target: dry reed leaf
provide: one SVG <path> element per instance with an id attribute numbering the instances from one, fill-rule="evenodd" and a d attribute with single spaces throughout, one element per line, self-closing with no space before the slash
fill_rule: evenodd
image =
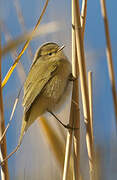
<path id="1" fill-rule="evenodd" d="M 54 22 L 50 22 L 46 24 L 41 25 L 39 29 L 36 30 L 36 32 L 32 35 L 32 32 L 32 31 L 27 32 L 25 33 L 13 40 L 10 40 L 2 49 L 2 56 L 4 56 L 11 51 L 15 50 L 16 48 L 27 40 L 30 39 L 31 35 L 33 36 L 32 37 L 32 38 L 36 38 L 42 36 L 46 34 L 55 32 L 59 30 L 60 28 L 60 27 L 59 23 L 52 21 Z"/>
<path id="2" fill-rule="evenodd" d="M 1 53 L 1 37 L 0 40 L 0 136 L 2 136 L 3 131 L 4 133 L 5 128 L 4 113 L 3 99 L 2 90 L 2 79 L 1 64 L 1 56 L 2 58 Z M 6 140 L 6 136 L 4 136 L 0 149 L 0 158 L 1 162 L 5 157 L 6 159 L 7 153 L 7 147 Z M 7 160 L 2 167 L 1 170 L 1 179 L 4 180 L 4 179 L 8 180 L 9 178 L 8 164 Z"/>
<path id="3" fill-rule="evenodd" d="M 41 124 L 41 129 L 42 129 L 44 133 L 47 138 L 47 141 L 51 148 L 62 170 L 63 166 L 64 152 L 65 148 L 63 143 L 60 139 L 56 132 L 55 131 L 50 125 L 47 121 L 46 118 L 42 117 L 40 117 L 38 121 L 39 123 L 40 126 Z"/>
<path id="4" fill-rule="evenodd" d="M 33 30 L 30 36 L 30 37 L 26 42 L 18 56 L 13 64 L 7 73 L 4 79 L 3 78 L 2 87 L 3 88 L 9 79 L 16 66 L 20 59 L 22 55 L 23 55 L 29 44 L 32 39 L 33 35 L 37 29 L 41 21 L 47 7 L 49 0 L 46 0 L 46 1 L 41 14 L 36 25 Z"/>
<path id="5" fill-rule="evenodd" d="M 0 144 L 1 144 L 4 137 L 5 136 L 8 129 L 10 125 L 15 112 L 15 110 L 17 106 L 19 99 L 22 88 L 21 88 L 18 94 L 18 95 L 15 100 L 11 114 L 10 119 L 5 129 L 0 138 Z"/>
<path id="6" fill-rule="evenodd" d="M 42 10 L 41 14 L 35 27 L 34 26 L 34 30 L 33 30 L 29 40 L 27 40 L 23 48 L 16 59 L 14 63 L 9 70 L 2 83 L 1 88 L 2 89 L 7 82 L 16 66 L 20 58 L 23 54 L 24 52 L 27 48 L 30 42 L 31 39 L 32 41 L 32 37 L 35 32 L 37 29 L 39 25 L 44 14 L 48 4 L 49 0 L 46 0 L 46 1 Z M 3 159 L 3 161 L 1 161 L 0 166 L 4 166 L 4 162 L 6 164 L 8 159 L 18 150 L 21 144 L 21 143 L 22 142 L 18 143 L 17 147 L 6 157 L 6 155 Z M 1 52 L 0 54 L 1 56 Z"/>
<path id="7" fill-rule="evenodd" d="M 46 118 L 42 117 L 40 117 L 38 121 L 39 123 L 40 126 L 41 124 L 41 130 L 42 128 L 44 135 L 45 133 L 46 139 L 47 141 L 50 146 L 53 153 L 61 169 L 61 171 L 63 171 L 64 161 L 65 146 L 64 145 L 62 140 L 61 142 L 61 140 L 55 131 L 55 129 L 51 127 L 49 123 L 47 122 Z M 68 175 L 69 179 L 72 179 L 73 175 L 72 172 L 73 170 L 72 161 L 70 161 L 70 167 Z"/>

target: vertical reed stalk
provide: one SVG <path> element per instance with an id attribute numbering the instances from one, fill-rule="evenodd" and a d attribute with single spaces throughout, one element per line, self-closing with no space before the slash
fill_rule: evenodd
<path id="1" fill-rule="evenodd" d="M 87 6 L 87 0 L 82 0 L 82 6 L 80 20 L 81 20 L 82 34 L 82 38 L 84 39 L 85 26 L 86 22 Z"/>
<path id="2" fill-rule="evenodd" d="M 1 64 L 1 39 L 0 41 L 0 137 L 1 137 L 5 129 L 4 114 L 3 102 L 2 91 L 2 79 Z M 8 164 L 7 160 L 1 168 L 1 180 L 9 180 Z M 7 149 L 6 140 L 6 136 L 4 136 L 1 146 L 0 159 L 1 161 L 5 158 L 7 157 Z"/>
<path id="3" fill-rule="evenodd" d="M 63 180 L 67 180 L 68 179 L 67 176 L 68 178 L 68 173 L 69 163 L 71 151 L 72 143 L 72 139 L 73 131 L 72 130 L 68 130 L 67 135 L 66 145 L 65 154 L 64 166 L 63 173 Z M 69 124 L 72 128 L 73 125 L 73 121 L 72 123 L 73 118 L 72 120 L 73 112 L 73 104 L 71 101 L 71 108 L 70 115 Z"/>
<path id="4" fill-rule="evenodd" d="M 88 83 L 89 95 L 89 99 L 90 113 L 90 120 L 91 128 L 92 140 L 94 143 L 93 129 L 93 98 L 92 85 L 92 73 L 90 70 L 88 73 Z"/>
<path id="5" fill-rule="evenodd" d="M 73 116 L 74 128 L 79 128 L 76 130 L 74 130 L 73 142 L 74 158 L 74 178 L 75 180 L 79 180 L 80 178 L 80 117 L 79 104 L 78 100 L 79 101 L 78 85 L 78 79 L 76 80 L 75 81 L 73 85 L 73 94 L 72 99 L 74 103 L 75 100 L 75 105 L 73 102 Z"/>
<path id="6" fill-rule="evenodd" d="M 79 108 L 77 107 L 78 105 L 78 79 L 76 79 L 74 83 L 73 81 L 73 89 L 72 93 L 71 108 L 69 124 L 73 126 L 71 127 L 78 128 L 80 127 L 79 119 Z M 80 158 L 79 151 L 80 153 L 79 148 L 80 148 L 79 145 L 80 145 L 79 140 L 80 133 L 79 129 L 77 130 L 75 130 L 74 135 L 74 168 L 74 177 L 78 179 L 79 175 L 79 156 Z M 75 18 L 73 8 L 73 1 L 72 3 L 72 36 L 72 73 L 75 78 L 77 78 L 77 71 L 78 65 L 77 67 L 77 62 L 76 57 L 77 59 L 76 48 L 75 35 L 74 28 L 74 24 Z M 64 167 L 63 176 L 63 180 L 65 180 L 67 179 L 69 163 L 70 156 L 72 143 L 72 138 L 73 132 L 68 130 L 67 135 L 66 149 L 65 156 Z"/>
<path id="7" fill-rule="evenodd" d="M 74 159 L 74 178 L 75 180 L 79 180 L 80 178 L 80 119 L 79 102 L 79 91 L 78 84 L 79 86 L 78 77 L 78 67 L 77 54 L 76 43 L 75 32 L 75 28 L 72 28 L 72 72 L 73 76 L 77 79 L 73 82 L 73 90 L 72 101 L 76 103 L 73 103 L 73 116 L 72 116 L 74 124 L 74 128 L 78 128 L 79 129 L 74 131 L 73 142 Z M 75 27 L 75 23 L 74 8 L 74 4 L 72 0 L 72 27 Z"/>
<path id="8" fill-rule="evenodd" d="M 73 84 L 72 101 L 71 109 L 72 113 L 71 112 L 72 118 L 72 123 L 74 123 L 74 127 L 79 129 L 74 131 L 73 143 L 74 157 L 74 179 L 78 180 L 79 178 L 80 180 L 80 173 L 79 169 L 80 163 L 80 120 L 79 107 L 79 103 L 78 86 L 78 79 L 76 79 L 74 83 Z M 75 28 L 75 21 L 74 8 L 74 4 L 72 0 L 72 2 L 72 36 L 72 73 L 75 78 L 79 78 L 78 77 L 78 68 L 77 53 L 76 44 L 75 31 L 74 26 Z M 82 10 L 81 14 L 82 24 L 82 34 L 84 40 L 84 35 L 86 19 L 86 18 L 87 0 L 84 0 L 82 4 Z M 70 138 L 72 142 L 72 132 L 71 135 L 69 131 L 68 130 L 67 138 L 68 142 Z M 68 163 L 64 168 L 64 175 L 67 174 L 68 167 Z M 66 175 L 64 179 L 68 178 L 66 177 L 68 176 Z M 68 151 L 70 154 L 70 150 Z M 69 157 L 70 155 L 69 153 L 69 155 L 67 154 Z M 71 143 L 68 144 L 71 145 Z M 66 162 L 69 163 L 68 161 Z M 65 169 L 66 166 L 66 170 Z"/>
<path id="9" fill-rule="evenodd" d="M 107 53 L 108 67 L 109 75 L 111 84 L 112 92 L 113 97 L 114 107 L 116 122 L 116 132 L 117 130 L 117 102 L 116 87 L 115 82 L 114 69 L 113 65 L 112 52 L 110 37 L 109 32 L 109 28 L 107 15 L 106 6 L 105 0 L 100 0 L 102 13 L 103 19 L 104 20 L 105 32 L 107 46 L 106 53 Z"/>
<path id="10" fill-rule="evenodd" d="M 74 6 L 74 13 L 76 20 L 75 18 L 75 23 L 76 41 L 77 50 L 78 60 L 79 70 L 81 85 L 81 90 L 83 106 L 84 115 L 85 119 L 86 129 L 86 139 L 88 154 L 89 159 L 90 173 L 90 178 L 91 180 L 94 179 L 94 150 L 92 138 L 91 133 L 90 115 L 89 97 L 88 90 L 87 82 L 86 67 L 85 62 L 84 47 L 82 35 L 82 30 L 80 22 L 80 16 L 79 1 L 77 0 L 73 0 Z"/>

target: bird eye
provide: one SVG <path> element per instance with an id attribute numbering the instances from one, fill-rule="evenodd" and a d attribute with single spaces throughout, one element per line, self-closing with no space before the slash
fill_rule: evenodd
<path id="1" fill-rule="evenodd" d="M 52 52 L 51 52 L 47 55 L 51 56 L 52 54 Z"/>

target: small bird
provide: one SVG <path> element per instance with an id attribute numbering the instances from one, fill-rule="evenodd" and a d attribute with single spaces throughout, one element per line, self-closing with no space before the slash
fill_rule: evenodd
<path id="1" fill-rule="evenodd" d="M 52 113 L 52 111 L 61 100 L 63 96 L 63 95 L 66 91 L 69 81 L 71 77 L 72 70 L 71 65 L 67 58 L 62 51 L 64 47 L 65 46 L 59 47 L 56 43 L 50 42 L 41 46 L 37 51 L 34 57 L 34 59 L 27 77 L 24 86 L 24 92 L 23 101 L 24 113 L 22 123 L 21 132 L 19 140 L 20 144 L 21 142 L 24 134 L 33 122 L 40 116 L 47 111 Z"/>

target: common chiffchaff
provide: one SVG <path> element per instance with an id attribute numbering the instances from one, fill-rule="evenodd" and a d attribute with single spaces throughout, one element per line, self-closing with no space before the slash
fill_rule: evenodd
<path id="1" fill-rule="evenodd" d="M 52 111 L 53 107 L 54 107 L 58 104 L 66 90 L 66 88 L 68 85 L 69 80 L 69 76 L 71 75 L 72 70 L 71 65 L 67 58 L 64 54 L 62 50 L 63 48 L 59 46 L 55 43 L 50 42 L 43 45 L 38 49 L 35 55 L 33 62 L 26 80 L 24 86 L 24 94 L 23 101 L 24 113 L 22 123 L 20 139 L 20 143 L 24 134 L 32 123 L 40 116 L 47 111 Z"/>

